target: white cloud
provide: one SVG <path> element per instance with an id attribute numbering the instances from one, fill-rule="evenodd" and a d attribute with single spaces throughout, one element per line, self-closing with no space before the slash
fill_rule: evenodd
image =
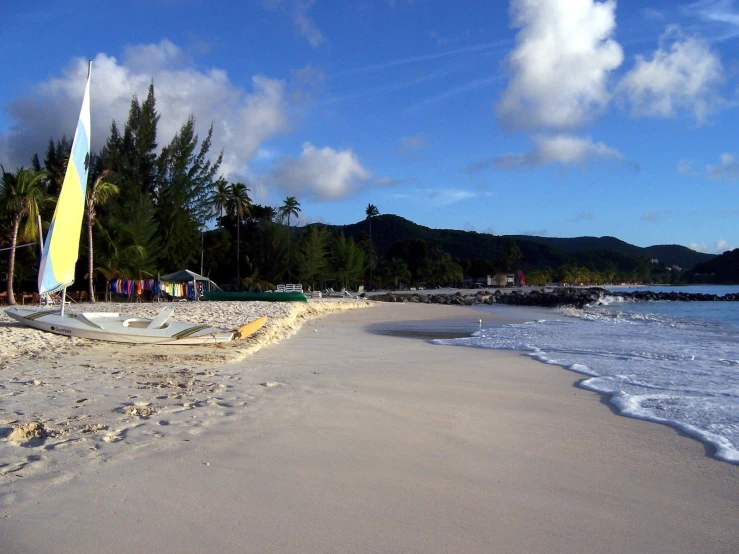
<path id="1" fill-rule="evenodd" d="M 635 116 L 671 117 L 681 110 L 692 112 L 698 122 L 703 122 L 707 116 L 723 103 L 720 93 L 720 87 L 723 82 L 723 67 L 719 57 L 706 42 L 694 37 L 685 37 L 679 28 L 672 26 L 661 37 L 659 49 L 648 59 L 642 56 L 637 56 L 635 67 L 625 76 L 619 85 L 618 90 L 631 103 L 631 113 Z"/>
<path id="2" fill-rule="evenodd" d="M 313 216 L 302 212 L 297 220 L 294 225 L 298 227 L 304 227 L 313 224 L 317 223 L 326 224 L 327 222 L 323 216 Z"/>
<path id="3" fill-rule="evenodd" d="M 524 154 L 509 154 L 495 158 L 495 164 L 502 169 L 538 166 L 556 163 L 567 165 L 583 164 L 591 160 L 610 160 L 622 162 L 624 158 L 618 151 L 600 142 L 594 142 L 589 138 L 585 138 L 564 134 L 557 135 L 537 135 L 532 138 L 532 149 Z"/>
<path id="4" fill-rule="evenodd" d="M 664 14 L 660 11 L 653 8 L 643 8 L 641 11 L 645 19 L 652 20 L 662 20 L 665 18 Z"/>
<path id="5" fill-rule="evenodd" d="M 383 187 L 394 187 L 402 183 L 403 180 L 395 178 L 388 176 L 383 176 L 376 180 L 377 185 Z"/>
<path id="6" fill-rule="evenodd" d="M 255 159 L 262 160 L 270 160 L 274 159 L 277 155 L 276 151 L 264 148 L 259 148 L 256 154 Z"/>
<path id="7" fill-rule="evenodd" d="M 184 51 L 171 42 L 165 39 L 156 44 L 151 44 L 129 45 L 125 47 L 124 52 L 125 63 L 127 68 L 135 72 L 149 72 L 157 69 L 164 70 L 182 67 L 186 65 L 190 60 Z"/>
<path id="8" fill-rule="evenodd" d="M 645 211 L 640 218 L 641 221 L 646 222 L 654 223 L 656 224 L 661 222 L 665 218 L 669 218 L 672 214 L 671 210 L 667 209 L 666 210 L 650 211 Z"/>
<path id="9" fill-rule="evenodd" d="M 694 175 L 693 168 L 693 161 L 683 159 L 678 161 L 677 168 L 677 172 L 681 175 L 686 176 L 690 176 Z"/>
<path id="10" fill-rule="evenodd" d="M 405 151 L 414 151 L 422 149 L 426 145 L 427 141 L 426 137 L 423 133 L 419 133 L 419 134 L 411 136 L 405 136 L 401 138 L 401 149 Z"/>
<path id="11" fill-rule="evenodd" d="M 288 16 L 297 33 L 308 41 L 312 47 L 316 48 L 325 42 L 325 38 L 323 34 L 308 14 L 308 12 L 315 2 L 312 0 L 266 0 L 262 3 L 267 9 L 276 10 L 282 9 Z"/>
<path id="12" fill-rule="evenodd" d="M 733 38 L 739 35 L 739 13 L 733 8 L 734 0 L 700 0 L 682 8 L 683 11 L 691 15 L 696 15 L 705 22 L 721 30 L 715 35 L 718 40 L 725 40 Z"/>
<path id="13" fill-rule="evenodd" d="M 398 155 L 407 162 L 417 162 L 424 158 L 424 150 L 428 141 L 427 136 L 422 133 L 414 135 L 401 137 L 401 145 L 398 151 Z"/>
<path id="14" fill-rule="evenodd" d="M 710 252 L 711 253 L 721 254 L 727 251 L 733 250 L 735 247 L 730 244 L 727 240 L 723 239 L 719 239 L 714 242 L 713 248 L 713 252 Z M 705 243 L 691 242 L 688 247 L 695 251 L 707 253 L 712 249 Z"/>
<path id="15" fill-rule="evenodd" d="M 615 18 L 616 1 L 612 0 L 601 2 L 590 0 L 511 0 L 512 27 L 520 28 L 516 47 L 506 60 L 513 77 L 496 107 L 497 116 L 510 128 L 539 129 L 574 129 L 590 121 L 609 103 L 608 79 L 610 72 L 619 67 L 623 60 L 623 52 L 620 46 L 612 37 L 616 27 Z"/>
<path id="16" fill-rule="evenodd" d="M 739 179 L 739 159 L 737 156 L 723 152 L 720 157 L 720 164 L 716 166 L 710 165 L 706 166 L 708 173 L 710 179 L 724 179 L 728 181 L 731 181 Z"/>
<path id="17" fill-rule="evenodd" d="M 367 169 L 363 167 L 358 158 L 351 150 L 338 151 L 328 147 L 318 149 L 310 143 L 305 143 L 298 159 L 286 157 L 281 160 L 270 177 L 270 181 L 290 194 L 300 197 L 314 198 L 320 200 L 336 200 L 349 196 L 355 192 L 358 184 L 371 178 L 372 174 Z"/>
<path id="18" fill-rule="evenodd" d="M 318 28 L 313 21 L 307 14 L 308 9 L 313 5 L 314 0 L 300 1 L 296 2 L 294 14 L 294 23 L 299 33 L 310 43 L 312 47 L 316 48 L 326 41 L 323 34 Z"/>
<path id="19" fill-rule="evenodd" d="M 716 252 L 720 254 L 733 249 L 728 241 L 724 239 L 718 239 L 715 244 L 715 248 Z"/>
<path id="20" fill-rule="evenodd" d="M 662 217 L 660 213 L 649 211 L 645 211 L 640 218 L 641 221 L 654 223 L 658 223 Z"/>
<path id="21" fill-rule="evenodd" d="M 459 189 L 434 189 L 428 193 L 428 198 L 432 201 L 432 205 L 436 207 L 446 206 L 479 196 L 475 193 L 467 190 Z"/>
<path id="22" fill-rule="evenodd" d="M 284 81 L 262 76 L 253 76 L 250 91 L 233 84 L 224 70 L 217 69 L 201 70 L 196 68 L 176 45 L 165 40 L 157 44 L 128 47 L 122 62 L 101 52 L 93 60 L 91 91 L 92 149 L 98 151 L 108 137 L 111 123 L 115 119 L 121 132 L 127 119 L 132 96 L 136 94 L 141 102 L 146 97 L 148 86 L 154 82 L 157 111 L 161 116 L 158 128 L 158 143 L 160 148 L 168 143 L 191 113 L 195 116 L 198 134 L 202 140 L 212 122 L 214 130 L 211 152 L 214 158 L 223 149 L 224 159 L 221 169 L 225 176 L 237 178 L 245 174 L 248 161 L 255 155 L 264 141 L 289 129 Z M 28 165 L 33 152 L 43 156 L 49 137 L 58 139 L 65 135 L 69 138 L 73 135 L 83 92 L 87 68 L 86 60 L 75 59 L 63 70 L 62 74 L 38 85 L 32 95 L 18 98 L 9 104 L 8 111 L 14 123 L 6 135 L 0 137 L 0 161 L 7 166 Z"/>

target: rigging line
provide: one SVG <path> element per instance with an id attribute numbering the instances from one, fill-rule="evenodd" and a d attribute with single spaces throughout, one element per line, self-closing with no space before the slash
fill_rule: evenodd
<path id="1" fill-rule="evenodd" d="M 35 242 L 33 243 L 29 243 L 21 245 L 18 245 L 14 247 L 9 247 L 0 249 L 0 252 L 15 249 L 13 248 L 17 249 L 28 246 L 32 246 L 36 244 Z"/>

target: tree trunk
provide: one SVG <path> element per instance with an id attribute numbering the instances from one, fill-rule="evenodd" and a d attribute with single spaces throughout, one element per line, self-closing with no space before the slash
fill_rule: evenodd
<path id="1" fill-rule="evenodd" d="M 374 259 L 373 256 L 372 226 L 371 225 L 371 216 L 369 219 L 370 243 L 369 261 L 370 269 L 370 274 L 369 289 L 371 292 L 372 288 L 373 266 Z"/>
<path id="2" fill-rule="evenodd" d="M 237 218 L 237 258 L 236 262 L 237 268 L 237 280 L 239 285 L 241 284 L 240 277 L 240 222 Z"/>
<path id="3" fill-rule="evenodd" d="M 291 259 L 290 252 L 291 239 L 290 226 L 290 214 L 288 214 L 288 276 L 287 283 L 291 283 L 290 269 L 291 271 L 290 263 Z"/>
<path id="4" fill-rule="evenodd" d="M 88 300 L 91 304 L 95 302 L 94 282 L 93 269 L 94 271 L 93 250 L 93 237 L 92 230 L 93 222 L 88 212 L 87 224 L 88 230 L 88 255 L 89 287 L 88 293 L 89 297 Z"/>
<path id="5" fill-rule="evenodd" d="M 13 290 L 13 279 L 17 239 L 18 230 L 20 222 L 20 216 L 14 215 L 12 219 L 11 244 L 8 267 L 7 290 L 7 300 L 9 305 L 15 305 L 16 303 Z"/>

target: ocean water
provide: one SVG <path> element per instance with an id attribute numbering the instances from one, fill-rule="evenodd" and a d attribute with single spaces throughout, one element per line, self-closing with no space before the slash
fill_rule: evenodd
<path id="1" fill-rule="evenodd" d="M 581 309 L 551 309 L 545 319 L 480 330 L 467 338 L 433 341 L 440 344 L 521 351 L 540 361 L 561 366 L 587 376 L 580 386 L 608 395 L 611 403 L 624 415 L 671 425 L 714 447 L 716 458 L 739 464 L 739 302 L 642 302 L 627 300 L 618 295 L 620 289 L 614 289 L 597 304 Z M 643 290 L 687 291 L 724 295 L 739 292 L 739 286 L 639 288 Z"/>

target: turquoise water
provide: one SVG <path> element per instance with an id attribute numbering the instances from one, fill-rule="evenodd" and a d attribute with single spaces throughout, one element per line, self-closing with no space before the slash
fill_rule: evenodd
<path id="1" fill-rule="evenodd" d="M 713 446 L 716 458 L 739 464 L 739 302 L 642 302 L 623 299 L 617 292 L 624 290 L 680 291 L 721 295 L 739 292 L 739 286 L 707 286 L 703 287 L 661 287 L 630 289 L 614 289 L 597 304 L 581 310 L 569 309 L 551 310 L 544 319 L 481 330 L 466 338 L 434 341 L 440 344 L 519 350 L 545 363 L 555 364 L 588 376 L 580 385 L 585 388 L 606 394 L 614 406 L 624 415 L 669 424 Z"/>

